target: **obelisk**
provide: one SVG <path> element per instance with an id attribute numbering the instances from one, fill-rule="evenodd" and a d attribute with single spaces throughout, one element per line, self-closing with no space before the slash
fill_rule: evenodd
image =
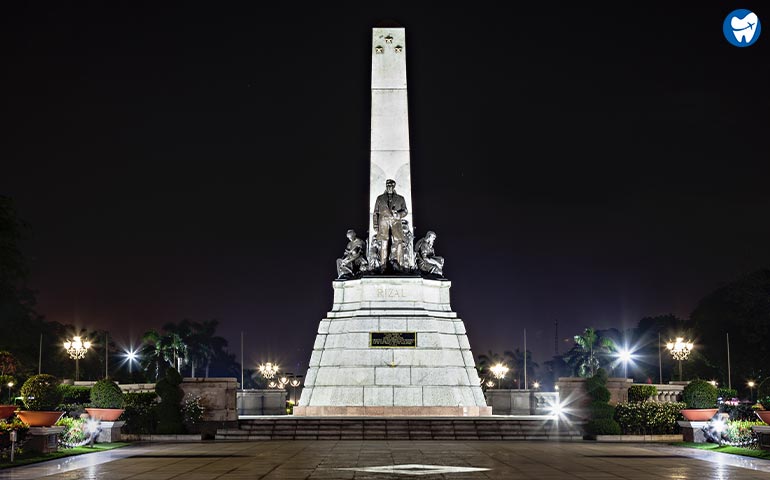
<path id="1" fill-rule="evenodd" d="M 395 179 L 397 192 L 404 197 L 408 211 L 406 218 L 410 232 L 413 232 L 409 132 L 407 90 L 405 29 L 398 27 L 374 27 L 372 31 L 371 108 L 370 196 L 369 218 L 372 218 L 376 197 L 384 192 L 386 179 Z M 370 224 L 369 233 L 369 243 L 371 246 L 374 233 Z"/>

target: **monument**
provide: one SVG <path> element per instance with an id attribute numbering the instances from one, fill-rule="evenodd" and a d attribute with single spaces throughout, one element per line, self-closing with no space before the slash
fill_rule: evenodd
<path id="1" fill-rule="evenodd" d="M 449 294 L 451 282 L 443 276 L 444 258 L 436 255 L 434 248 L 436 234 L 431 231 L 415 243 L 412 207 L 408 126 L 405 31 L 399 27 L 377 27 L 372 30 L 371 133 L 369 231 L 366 244 L 350 229 L 347 234 L 348 242 L 342 258 L 337 260 L 337 279 L 333 283 L 334 297 L 332 309 L 320 323 L 300 401 L 293 411 L 296 416 L 470 416 L 491 415 L 491 409 L 486 404 L 463 322 L 451 308 Z"/>

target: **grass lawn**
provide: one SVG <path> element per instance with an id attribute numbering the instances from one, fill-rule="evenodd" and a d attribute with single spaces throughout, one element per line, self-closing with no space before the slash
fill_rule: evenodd
<path id="1" fill-rule="evenodd" d="M 770 451 L 764 450 L 757 450 L 745 448 L 728 446 L 721 446 L 711 443 L 702 443 L 680 442 L 672 444 L 673 445 L 724 453 L 739 455 L 770 460 Z"/>
<path id="2" fill-rule="evenodd" d="M 129 443 L 123 442 L 116 442 L 114 443 L 99 443 L 95 444 L 93 449 L 87 446 L 66 449 L 61 447 L 57 452 L 47 454 L 43 454 L 31 452 L 27 452 L 16 455 L 14 463 L 10 463 L 10 457 L 6 458 L 0 459 L 0 469 L 42 462 L 55 459 L 110 450 L 129 445 Z"/>

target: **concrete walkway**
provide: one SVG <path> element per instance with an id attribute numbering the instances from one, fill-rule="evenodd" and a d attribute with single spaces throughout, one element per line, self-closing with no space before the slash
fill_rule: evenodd
<path id="1" fill-rule="evenodd" d="M 599 444 L 587 442 L 461 441 L 269 441 L 265 442 L 209 442 L 178 444 L 146 444 L 0 471 L 0 479 L 27 479 L 42 478 L 61 479 L 138 480 L 271 479 L 375 479 L 420 477 L 426 479 L 595 479 L 745 479 L 770 478 L 770 461 L 661 445 L 619 444 Z"/>

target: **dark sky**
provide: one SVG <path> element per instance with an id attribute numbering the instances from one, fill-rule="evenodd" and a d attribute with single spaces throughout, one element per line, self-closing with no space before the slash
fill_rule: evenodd
<path id="1" fill-rule="evenodd" d="M 346 228 L 367 229 L 369 124 L 370 28 L 384 18 L 406 26 L 415 226 L 438 232 L 437 252 L 447 258 L 446 274 L 453 282 L 453 306 L 466 323 L 474 353 L 518 347 L 525 327 L 538 362 L 552 355 L 555 319 L 564 338 L 586 327 L 633 326 L 642 316 L 671 313 L 686 317 L 700 297 L 722 283 L 770 263 L 770 205 L 768 141 L 770 104 L 770 30 L 752 48 L 734 48 L 722 36 L 722 21 L 733 8 L 750 8 L 770 25 L 770 10 L 761 2 L 674 3 L 656 2 L 511 3 L 507 10 L 476 2 L 457 9 L 436 6 L 419 9 L 390 2 L 377 6 L 264 7 L 263 2 L 183 4 L 84 6 L 78 2 L 7 2 L 2 6 L 3 116 L 0 192 L 15 197 L 20 215 L 31 224 L 34 237 L 23 246 L 33 261 L 31 285 L 39 291 L 40 310 L 48 319 L 108 330 L 125 340 L 168 321 L 218 319 L 235 353 L 240 330 L 246 331 L 247 365 L 269 360 L 306 367 L 318 322 L 331 307 L 334 260 L 344 250 Z"/>

